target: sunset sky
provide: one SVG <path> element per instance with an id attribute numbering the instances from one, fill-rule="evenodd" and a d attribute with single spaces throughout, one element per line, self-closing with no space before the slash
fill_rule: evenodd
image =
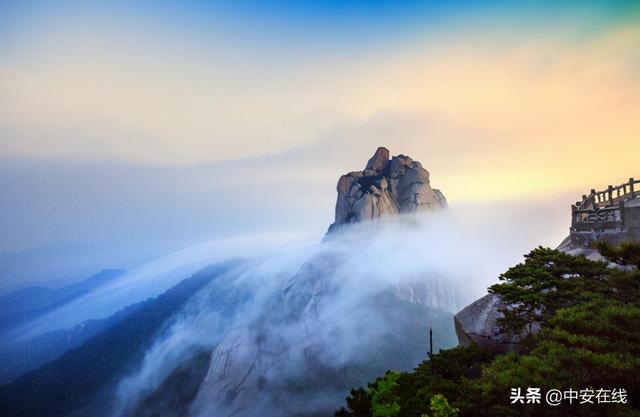
<path id="1" fill-rule="evenodd" d="M 15 251 L 66 240 L 85 241 L 110 215 L 79 200 L 112 197 L 122 205 L 139 207 L 118 215 L 134 225 L 137 214 L 149 212 L 132 200 L 155 187 L 138 178 L 174 178 L 171 173 L 179 172 L 185 182 L 163 182 L 183 198 L 197 200 L 212 186 L 216 193 L 235 177 L 249 189 L 233 197 L 241 198 L 271 185 L 315 190 L 307 205 L 330 211 L 317 224 L 329 224 L 338 175 L 359 168 L 379 145 L 415 157 L 431 171 L 433 184 L 444 191 L 450 202 L 515 200 L 579 194 L 640 175 L 640 2 L 547 2 L 525 7 L 516 2 L 385 2 L 235 2 L 208 4 L 204 2 L 38 2 L 0 1 L 0 158 L 4 167 L 0 191 L 13 200 L 0 205 L 2 236 L 0 251 Z M 284 193 L 261 197 L 267 210 L 279 211 L 279 205 L 305 209 L 304 203 L 290 203 Z M 225 172 L 192 182 L 188 174 L 207 168 Z M 165 216 L 184 216 L 197 209 L 180 207 Z M 226 211 L 219 196 L 210 205 Z M 193 184 L 193 195 L 188 196 L 183 184 Z M 108 181 L 96 168 L 116 176 Z M 132 188 L 123 194 L 117 183 Z M 165 221 L 161 215 L 148 228 Z"/>

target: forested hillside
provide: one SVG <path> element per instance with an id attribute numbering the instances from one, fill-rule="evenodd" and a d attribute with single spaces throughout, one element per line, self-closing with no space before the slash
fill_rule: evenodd
<path id="1" fill-rule="evenodd" d="M 489 288 L 509 305 L 500 324 L 505 331 L 519 333 L 524 329 L 516 352 L 498 354 L 482 350 L 474 345 L 440 351 L 408 373 L 389 372 L 364 388 L 351 390 L 346 406 L 335 413 L 337 417 L 392 416 L 526 417 L 531 416 L 639 416 L 640 386 L 640 273 L 637 268 L 640 262 L 640 244 L 629 243 L 616 247 L 599 243 L 598 248 L 607 261 L 596 261 L 541 247 L 526 255 L 525 261 L 511 268 L 500 277 L 501 282 Z M 559 405 L 551 406 L 547 402 L 544 394 L 553 389 L 561 390 L 564 398 Z M 527 388 L 540 389 L 541 396 L 539 404 L 530 393 Z M 528 332 L 534 322 L 540 324 L 540 332 Z"/>

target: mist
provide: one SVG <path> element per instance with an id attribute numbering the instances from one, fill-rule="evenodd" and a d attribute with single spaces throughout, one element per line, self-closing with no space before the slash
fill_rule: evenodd
<path id="1" fill-rule="evenodd" d="M 205 242 L 186 248 L 133 269 L 117 279 L 56 309 L 49 313 L 14 330 L 5 337 L 9 340 L 15 341 L 31 338 L 53 330 L 69 328 L 86 320 L 106 318 L 124 307 L 140 301 L 155 297 L 209 264 L 235 258 L 240 255 L 249 257 L 264 256 L 286 249 L 293 241 L 299 246 L 304 244 L 304 237 L 284 233 L 279 234 L 241 236 Z"/>
<path id="2" fill-rule="evenodd" d="M 340 369 L 362 360 L 362 356 L 383 345 L 391 338 L 406 337 L 389 316 L 395 313 L 380 302 L 382 294 L 391 294 L 403 302 L 428 308 L 428 314 L 417 319 L 419 326 L 433 326 L 437 331 L 435 342 L 437 349 L 455 345 L 452 314 L 486 292 L 486 286 L 496 282 L 500 273 L 516 263 L 531 249 L 560 235 L 553 221 L 535 221 L 542 211 L 537 207 L 518 207 L 475 205 L 434 213 L 406 215 L 355 225 L 344 232 L 315 243 L 306 241 L 288 245 L 283 252 L 253 257 L 241 252 L 234 255 L 249 259 L 237 268 L 215 279 L 191 299 L 182 311 L 167 324 L 147 353 L 140 368 L 120 382 L 113 415 L 130 415 L 140 400 L 151 394 L 193 352 L 210 352 L 210 365 L 189 413 L 194 416 L 239 414 L 249 415 L 276 408 L 281 412 L 307 412 L 334 407 L 342 400 L 343 388 L 327 385 L 313 386 L 310 392 L 291 393 L 288 384 L 304 386 L 310 375 Z M 426 356 L 423 349 L 418 356 L 411 352 L 411 368 Z M 249 403 L 253 412 L 239 411 L 239 404 Z M 399 320 L 416 320 L 408 315 Z M 520 233 L 527 224 L 527 234 Z"/>

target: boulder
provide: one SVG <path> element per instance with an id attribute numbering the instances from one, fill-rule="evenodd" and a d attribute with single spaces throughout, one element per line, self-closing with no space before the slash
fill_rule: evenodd
<path id="1" fill-rule="evenodd" d="M 475 344 L 483 348 L 496 352 L 506 352 L 516 350 L 517 340 L 517 336 L 510 336 L 502 332 L 496 321 L 503 316 L 498 310 L 503 307 L 503 304 L 498 296 L 494 294 L 487 294 L 466 307 L 459 312 L 454 316 L 454 321 L 456 333 L 460 344 L 464 346 Z"/>
<path id="2" fill-rule="evenodd" d="M 509 335 L 501 331 L 496 320 L 504 316 L 498 309 L 503 309 L 505 305 L 497 294 L 487 294 L 470 304 L 454 315 L 454 323 L 458 340 L 461 345 L 466 346 L 472 343 L 495 352 L 516 351 L 518 342 L 525 331 L 519 335 Z M 601 254 L 594 250 L 584 250 L 575 251 L 565 246 L 566 238 L 557 249 L 572 255 L 583 255 L 592 260 L 602 260 Z M 535 333 L 540 330 L 538 323 L 534 323 L 528 331 Z"/>

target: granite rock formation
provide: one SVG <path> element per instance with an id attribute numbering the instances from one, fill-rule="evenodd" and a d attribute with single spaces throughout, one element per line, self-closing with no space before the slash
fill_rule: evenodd
<path id="1" fill-rule="evenodd" d="M 494 294 L 487 294 L 469 305 L 454 315 L 454 321 L 455 329 L 460 345 L 467 346 L 474 344 L 491 351 L 502 353 L 518 350 L 518 342 L 525 331 L 520 335 L 512 335 L 502 331 L 497 321 L 504 315 L 498 310 L 505 308 L 505 306 L 500 297 Z M 539 331 L 539 325 L 534 322 L 528 332 L 535 333 Z"/>
<path id="2" fill-rule="evenodd" d="M 413 369 L 425 356 L 427 328 L 434 326 L 441 346 L 450 346 L 456 338 L 450 325 L 451 317 L 441 304 L 456 299 L 455 290 L 434 277 L 404 276 L 400 272 L 379 290 L 349 295 L 348 307 L 338 319 L 332 311 L 339 299 L 345 297 L 345 288 L 356 284 L 347 278 L 356 276 L 358 265 L 351 250 L 367 242 L 358 240 L 340 241 L 346 235 L 336 235 L 335 245 L 327 243 L 320 252 L 307 260 L 267 304 L 268 309 L 246 325 L 226 334 L 211 354 L 211 365 L 192 406 L 190 415 L 196 417 L 212 415 L 241 417 L 262 416 L 327 415 L 341 403 L 345 391 L 383 373 L 389 368 L 401 370 Z M 388 149 L 379 147 L 363 171 L 345 174 L 339 179 L 335 221 L 329 228 L 330 232 L 349 224 L 370 220 L 383 216 L 445 208 L 447 203 L 441 192 L 430 187 L 429 174 L 420 163 L 402 155 L 390 158 Z M 350 352 L 358 352 L 358 356 L 351 356 Z"/>
<path id="3" fill-rule="evenodd" d="M 502 333 L 497 323 L 498 318 L 502 317 L 502 314 L 497 310 L 503 307 L 503 304 L 498 296 L 494 294 L 487 294 L 466 307 L 454 316 L 454 323 L 457 336 L 461 345 L 466 346 L 474 344 L 487 349 L 498 352 L 505 352 L 514 350 L 518 339 L 514 336 L 510 336 Z"/>
<path id="4" fill-rule="evenodd" d="M 278 291 L 277 296 L 267 304 L 267 309 L 256 318 L 226 334 L 211 353 L 210 366 L 188 414 L 193 417 L 217 416 L 228 417 L 329 415 L 343 402 L 344 392 L 355 386 L 360 386 L 389 369 L 411 370 L 425 357 L 427 329 L 432 325 L 440 346 L 447 347 L 454 345 L 455 335 L 450 325 L 452 316 L 431 303 L 428 293 L 447 295 L 448 290 L 428 281 L 398 276 L 395 284 L 383 287 L 369 294 L 365 291 L 356 295 L 349 295 L 349 305 L 337 303 L 354 283 L 345 277 L 355 275 L 353 253 L 343 250 L 344 246 L 327 245 L 326 249 L 306 261 Z M 243 299 L 243 296 L 226 296 L 222 298 Z M 344 306 L 334 311 L 335 305 Z M 224 294 L 216 288 L 215 294 Z"/>
<path id="5" fill-rule="evenodd" d="M 369 160 L 364 170 L 351 172 L 342 176 L 339 180 L 337 186 L 338 195 L 335 212 L 335 222 L 329 227 L 329 232 L 334 231 L 345 225 L 374 219 L 383 216 L 427 210 L 432 211 L 447 207 L 446 197 L 437 189 L 431 188 L 430 184 L 429 173 L 420 163 L 405 155 L 394 156 L 390 159 L 389 150 L 380 146 Z"/>

